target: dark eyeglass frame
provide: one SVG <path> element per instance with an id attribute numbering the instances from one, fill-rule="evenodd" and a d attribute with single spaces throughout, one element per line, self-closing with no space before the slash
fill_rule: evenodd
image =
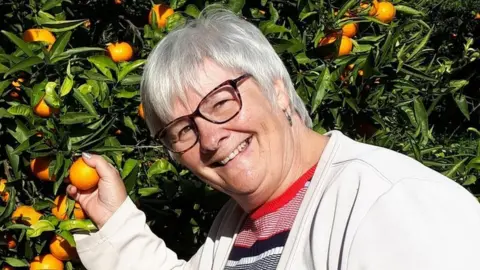
<path id="1" fill-rule="evenodd" d="M 198 128 L 193 118 L 200 117 L 208 121 L 215 124 L 223 124 L 229 121 L 238 115 L 241 110 L 243 106 L 242 98 L 238 89 L 238 83 L 247 78 L 251 77 L 251 74 L 246 73 L 235 79 L 229 80 L 222 83 L 209 92 L 209 93 L 202 98 L 194 112 L 188 115 L 182 116 L 171 121 L 154 136 L 155 140 L 163 145 L 170 151 L 174 153 L 181 154 L 185 153 L 192 148 L 198 143 L 199 137 L 199 133 Z M 230 85 L 234 90 L 239 102 L 240 106 L 237 112 L 233 115 L 227 119 L 223 121 L 215 121 L 208 118 L 200 112 L 200 108 L 204 102 L 206 100 L 220 88 L 225 86 Z M 168 128 L 174 125 L 179 122 L 184 120 L 188 120 L 192 124 L 193 130 L 196 136 L 196 140 L 191 146 L 184 150 L 180 151 L 176 151 L 167 146 L 161 139 L 165 133 Z"/>

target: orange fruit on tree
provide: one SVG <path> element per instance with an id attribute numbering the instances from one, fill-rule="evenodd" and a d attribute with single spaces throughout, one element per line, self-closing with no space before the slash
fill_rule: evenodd
<path id="1" fill-rule="evenodd" d="M 30 264 L 30 270 L 46 270 L 44 269 L 53 270 L 62 270 L 64 269 L 64 265 L 62 261 L 56 258 L 51 254 L 44 254 L 46 255 L 36 256 Z"/>
<path id="2" fill-rule="evenodd" d="M 35 210 L 32 206 L 22 205 L 18 206 L 12 214 L 12 219 L 14 223 L 22 223 L 30 226 L 38 222 L 41 218 L 42 214 Z"/>
<path id="3" fill-rule="evenodd" d="M 2 270 L 14 270 L 14 267 L 13 267 L 9 265 L 4 265 L 2 268 Z"/>
<path id="4" fill-rule="evenodd" d="M 69 170 L 69 176 L 71 184 L 80 190 L 88 190 L 94 187 L 98 184 L 100 178 L 95 168 L 90 167 L 84 162 L 83 158 L 78 158 L 72 165 Z"/>
<path id="5" fill-rule="evenodd" d="M 390 23 L 394 18 L 396 14 L 396 10 L 393 4 L 389 2 L 379 2 L 378 5 L 377 10 L 375 16 L 377 19 L 385 23 Z"/>
<path id="6" fill-rule="evenodd" d="M 76 248 L 70 245 L 67 240 L 66 240 L 62 237 L 58 235 L 56 235 L 51 239 L 49 247 L 50 248 L 50 252 L 53 256 L 59 260 L 63 261 L 67 261 L 77 257 L 77 255 Z"/>
<path id="7" fill-rule="evenodd" d="M 59 109 L 53 108 L 51 108 L 45 101 L 43 97 L 39 102 L 33 109 L 34 113 L 39 116 L 44 118 L 49 117 L 53 114 L 55 113 L 55 114 L 59 112 Z"/>
<path id="8" fill-rule="evenodd" d="M 378 5 L 379 4 L 378 0 L 373 0 L 371 6 L 367 3 L 361 3 L 360 7 L 364 10 L 370 7 L 369 13 L 369 16 L 373 16 L 377 13 Z"/>
<path id="9" fill-rule="evenodd" d="M 114 0 L 114 3 L 117 5 L 121 5 L 122 4 L 122 0 Z"/>
<path id="10" fill-rule="evenodd" d="M 133 54 L 133 49 L 129 43 L 125 42 L 118 42 L 116 43 L 109 43 L 107 47 L 107 51 L 109 55 L 114 62 L 119 62 L 128 61 L 132 58 Z"/>
<path id="11" fill-rule="evenodd" d="M 0 179 L 0 197 L 3 202 L 7 202 L 9 200 L 10 196 L 9 192 L 7 191 L 6 190 L 6 186 L 7 180 L 5 179 Z"/>
<path id="12" fill-rule="evenodd" d="M 55 206 L 52 209 L 52 214 L 56 217 L 61 220 L 65 220 L 68 219 L 67 212 L 67 204 L 68 200 L 66 195 L 60 195 L 55 198 L 54 202 Z M 79 203 L 75 202 L 74 210 L 73 211 L 75 219 L 85 219 L 85 214 Z"/>
<path id="13" fill-rule="evenodd" d="M 480 20 L 480 13 L 476 13 L 475 18 L 473 19 Z"/>
<path id="14" fill-rule="evenodd" d="M 15 240 L 11 235 L 7 235 L 6 238 L 8 248 L 11 249 L 15 248 L 17 245 L 17 244 Z"/>
<path id="15" fill-rule="evenodd" d="M 118 129 L 115 131 L 115 135 L 121 135 L 123 133 L 122 130 Z"/>
<path id="16" fill-rule="evenodd" d="M 53 158 L 45 156 L 43 157 L 38 157 L 33 159 L 30 163 L 30 168 L 33 174 L 39 179 L 45 181 L 55 181 L 55 177 L 50 178 L 49 175 L 49 165 Z"/>
<path id="17" fill-rule="evenodd" d="M 345 24 L 342 28 L 342 35 L 352 38 L 357 34 L 358 28 L 358 24 L 354 23 L 347 23 L 349 24 Z"/>
<path id="18" fill-rule="evenodd" d="M 156 20 L 157 24 L 157 27 L 162 28 L 166 26 L 167 22 L 167 18 L 173 14 L 174 14 L 174 10 L 167 5 L 163 4 L 157 4 L 152 7 L 152 8 L 149 13 L 149 19 L 148 17 L 149 24 L 152 24 L 152 13 L 156 14 L 155 15 Z"/>
<path id="19" fill-rule="evenodd" d="M 23 40 L 26 42 L 35 42 L 39 41 L 46 42 L 48 45 L 48 49 L 49 51 L 54 43 L 55 43 L 56 39 L 54 35 L 49 31 L 45 29 L 29 29 L 24 32 L 23 36 Z"/>
<path id="20" fill-rule="evenodd" d="M 140 105 L 138 107 L 138 115 L 143 119 L 145 119 L 144 114 L 143 104 L 141 102 Z"/>
<path id="21" fill-rule="evenodd" d="M 342 56 L 347 55 L 351 52 L 353 47 L 353 43 L 351 39 L 350 38 L 346 36 L 342 36 L 341 39 L 340 45 L 339 47 L 338 56 Z M 335 42 L 337 38 L 335 35 L 331 35 L 324 38 L 320 41 L 319 45 L 322 46 Z"/>
<path id="22" fill-rule="evenodd" d="M 11 85 L 15 87 L 16 90 L 21 90 L 20 85 L 21 87 L 21 85 L 25 80 L 22 78 L 18 78 L 17 80 L 13 81 L 12 81 Z"/>

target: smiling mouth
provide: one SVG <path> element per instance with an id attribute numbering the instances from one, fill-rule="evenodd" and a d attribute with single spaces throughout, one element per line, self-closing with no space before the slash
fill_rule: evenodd
<path id="1" fill-rule="evenodd" d="M 227 157 L 220 161 L 215 163 L 216 166 L 224 166 L 230 162 L 232 160 L 240 153 L 244 151 L 248 146 L 250 143 L 252 139 L 252 137 L 248 137 L 248 138 L 238 145 Z"/>

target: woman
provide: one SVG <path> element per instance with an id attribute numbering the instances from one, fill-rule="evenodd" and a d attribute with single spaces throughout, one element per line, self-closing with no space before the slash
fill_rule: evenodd
<path id="1" fill-rule="evenodd" d="M 335 131 L 321 136 L 310 129 L 311 123 L 304 105 L 295 90 L 285 67 L 269 43 L 256 27 L 228 12 L 219 10 L 203 13 L 199 18 L 164 38 L 149 56 L 142 82 L 142 100 L 149 129 L 154 137 L 169 150 L 173 158 L 185 166 L 203 181 L 232 198 L 219 213 L 204 244 L 188 263 L 183 261 L 149 230 L 144 215 L 129 199 L 117 170 L 99 156 L 84 154 L 85 161 L 97 170 L 101 178 L 97 189 L 82 193 L 72 186 L 67 187 L 69 194 L 78 201 L 99 228 L 98 232 L 87 235 L 75 235 L 79 256 L 87 269 L 379 269 L 478 269 L 475 250 L 480 238 L 480 231 L 468 228 L 480 228 L 480 208 L 474 197 L 453 181 L 407 157 L 389 150 L 356 142 Z"/>

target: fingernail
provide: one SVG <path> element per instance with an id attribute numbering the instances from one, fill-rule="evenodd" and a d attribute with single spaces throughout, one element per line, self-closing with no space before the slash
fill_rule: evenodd
<path id="1" fill-rule="evenodd" d="M 92 157 L 91 154 L 84 152 L 83 151 L 82 155 L 84 158 L 89 159 Z"/>

